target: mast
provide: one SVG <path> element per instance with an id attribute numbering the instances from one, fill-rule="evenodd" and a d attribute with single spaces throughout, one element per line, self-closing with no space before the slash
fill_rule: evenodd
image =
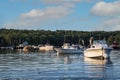
<path id="1" fill-rule="evenodd" d="M 64 44 L 66 40 L 66 31 L 65 29 L 64 40 Z"/>

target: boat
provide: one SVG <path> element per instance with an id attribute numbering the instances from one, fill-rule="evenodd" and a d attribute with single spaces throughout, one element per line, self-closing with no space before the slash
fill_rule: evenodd
<path id="1" fill-rule="evenodd" d="M 38 46 L 32 45 L 28 45 L 23 48 L 23 52 L 34 52 L 39 50 Z"/>
<path id="2" fill-rule="evenodd" d="M 52 51 L 54 48 L 54 46 L 49 44 L 45 44 L 44 46 L 39 46 L 39 50 L 42 51 Z"/>
<path id="3" fill-rule="evenodd" d="M 72 44 L 71 46 L 70 41 L 68 41 L 66 40 L 66 31 L 64 36 L 64 42 L 63 42 L 63 46 L 61 48 L 55 48 L 55 49 L 59 55 L 59 53 L 71 54 L 71 53 L 82 53 L 84 49 L 84 47 L 83 47 L 84 46 L 84 40 L 81 40 L 82 43 L 82 45 L 80 45 L 80 38 L 79 38 L 79 41 L 77 45 L 76 44 Z M 80 36 L 79 37 L 80 37 Z M 82 46 L 83 45 L 83 46 Z"/>
<path id="4" fill-rule="evenodd" d="M 14 47 L 14 49 L 22 49 L 26 46 L 28 46 L 28 42 L 27 41 L 23 42 L 24 43 L 17 45 L 19 46 Z"/>
<path id="5" fill-rule="evenodd" d="M 66 53 L 68 54 L 73 53 L 82 53 L 83 51 L 83 47 L 76 45 L 70 45 L 70 43 L 64 43 L 62 47 L 63 48 L 56 48 L 54 49 L 58 52 L 56 53 Z"/>
<path id="6" fill-rule="evenodd" d="M 112 45 L 109 45 L 115 50 L 120 50 L 120 44 L 115 41 L 114 41 Z"/>
<path id="7" fill-rule="evenodd" d="M 94 41 L 90 40 L 90 47 L 85 49 L 84 51 L 84 55 L 85 57 L 96 58 L 100 57 L 103 58 L 110 58 L 110 54 L 112 50 L 112 48 L 108 46 L 105 40 L 92 40 Z"/>

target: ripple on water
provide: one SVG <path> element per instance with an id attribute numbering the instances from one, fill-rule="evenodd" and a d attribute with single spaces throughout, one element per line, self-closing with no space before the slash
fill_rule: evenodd
<path id="1" fill-rule="evenodd" d="M 85 80 L 90 79 L 95 79 L 99 80 L 108 79 L 110 80 L 115 79 L 120 79 L 120 51 L 112 51 L 110 60 L 91 59 L 88 59 L 84 58 L 83 54 L 78 54 L 62 55 L 58 55 L 54 52 L 44 52 L 46 53 L 34 52 L 25 54 L 21 52 L 22 53 L 15 52 L 17 53 L 14 53 L 0 54 L 0 79 L 7 80 L 5 79 L 11 80 L 9 79 L 22 80 L 31 80 L 35 79 L 37 80 L 41 79 L 46 80 L 54 80 L 52 79 L 59 80 L 77 80 L 81 79 Z"/>

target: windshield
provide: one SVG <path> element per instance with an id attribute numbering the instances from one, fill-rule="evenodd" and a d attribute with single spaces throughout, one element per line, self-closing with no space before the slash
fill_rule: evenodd
<path id="1" fill-rule="evenodd" d="M 106 44 L 106 41 L 104 40 L 96 40 L 92 43 L 95 44 Z"/>

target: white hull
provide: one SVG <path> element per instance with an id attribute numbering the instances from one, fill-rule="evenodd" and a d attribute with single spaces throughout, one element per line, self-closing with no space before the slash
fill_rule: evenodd
<path id="1" fill-rule="evenodd" d="M 87 57 L 93 58 L 94 57 L 98 57 L 109 58 L 110 57 L 110 53 L 112 49 L 110 48 L 103 48 L 105 49 L 97 48 L 89 48 L 84 51 L 84 56 Z"/>
<path id="2" fill-rule="evenodd" d="M 65 53 L 69 54 L 74 53 L 82 53 L 83 51 L 84 50 L 76 49 L 66 49 L 60 48 L 56 48 L 54 49 L 58 52 L 56 53 Z"/>

